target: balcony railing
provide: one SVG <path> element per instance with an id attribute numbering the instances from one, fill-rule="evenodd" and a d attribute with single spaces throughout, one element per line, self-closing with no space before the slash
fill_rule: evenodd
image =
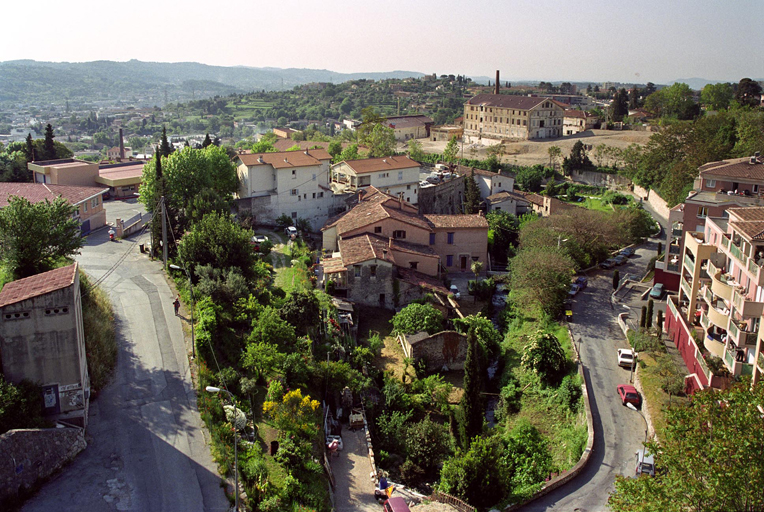
<path id="1" fill-rule="evenodd" d="M 748 262 L 748 269 L 752 274 L 755 280 L 758 280 L 760 268 L 754 260 L 753 258 L 750 258 Z"/>
<path id="2" fill-rule="evenodd" d="M 764 311 L 764 303 L 746 299 L 745 295 L 738 289 L 733 289 L 732 301 L 735 307 L 740 314 L 745 317 L 760 317 Z"/>
<path id="3" fill-rule="evenodd" d="M 712 274 L 712 278 L 711 289 L 714 294 L 720 297 L 726 301 L 730 301 L 732 297 L 732 288 L 726 281 L 720 271 L 715 274 Z"/>
<path id="4" fill-rule="evenodd" d="M 666 270 L 677 273 L 679 272 L 680 268 L 679 264 L 674 264 L 668 263 L 670 264 L 666 265 Z"/>
<path id="5" fill-rule="evenodd" d="M 747 376 L 751 376 L 753 373 L 753 365 L 751 364 L 743 363 L 741 366 L 741 375 Z"/>
<path id="6" fill-rule="evenodd" d="M 700 319 L 700 323 L 704 330 L 704 331 L 708 329 L 710 325 L 710 321 L 706 313 L 702 312 Z"/>
<path id="7" fill-rule="evenodd" d="M 710 276 L 714 276 L 721 272 L 722 270 L 721 268 L 717 266 L 710 260 L 708 262 L 708 273 Z"/>
<path id="8" fill-rule="evenodd" d="M 694 274 L 695 270 L 695 263 L 696 262 L 691 259 L 689 254 L 686 254 L 684 258 L 684 263 L 686 268 L 688 269 L 691 274 Z"/>
<path id="9" fill-rule="evenodd" d="M 681 278 L 681 287 L 685 294 L 688 298 L 692 297 L 691 291 L 691 287 L 690 286 L 685 279 L 683 275 Z"/>
<path id="10" fill-rule="evenodd" d="M 731 244 L 729 248 L 731 255 L 737 259 L 741 261 L 745 262 L 743 253 L 742 252 L 740 248 L 733 244 Z"/>
<path id="11" fill-rule="evenodd" d="M 724 358 L 725 362 L 730 370 L 730 371 L 734 373 L 735 359 L 733 354 L 731 350 L 727 350 L 727 351 Z"/>
<path id="12" fill-rule="evenodd" d="M 673 301 L 672 298 L 669 298 L 668 301 L 669 309 L 674 316 L 675 317 L 679 316 L 678 315 L 678 312 L 676 306 Z"/>
<path id="13" fill-rule="evenodd" d="M 672 245 L 669 246 L 669 253 L 672 254 L 679 254 L 680 252 L 680 247 L 681 246 L 672 244 Z"/>
<path id="14" fill-rule="evenodd" d="M 711 305 L 714 303 L 713 298 L 713 293 L 711 289 L 707 286 L 703 288 L 703 295 L 708 304 Z"/>
<path id="15" fill-rule="evenodd" d="M 737 340 L 739 336 L 740 332 L 740 331 L 734 320 L 730 319 L 728 328 L 728 332 L 733 339 Z"/>
<path id="16" fill-rule="evenodd" d="M 726 236 L 722 236 L 721 238 L 721 242 L 723 247 L 729 249 L 730 244 L 730 240 Z"/>
<path id="17" fill-rule="evenodd" d="M 672 229 L 672 235 L 675 237 L 681 237 L 683 232 L 683 230 L 681 229 Z"/>
<path id="18" fill-rule="evenodd" d="M 708 309 L 708 318 L 714 325 L 723 329 L 727 329 L 729 321 L 728 315 L 723 313 L 714 307 L 713 306 Z"/>
<path id="19" fill-rule="evenodd" d="M 762 372 L 764 372 L 764 351 L 760 351 L 758 355 L 758 358 L 757 363 Z"/>
<path id="20" fill-rule="evenodd" d="M 706 376 L 709 376 L 710 372 L 706 362 L 704 358 L 700 352 L 698 352 L 696 358 L 697 361 L 701 367 L 703 371 Z"/>

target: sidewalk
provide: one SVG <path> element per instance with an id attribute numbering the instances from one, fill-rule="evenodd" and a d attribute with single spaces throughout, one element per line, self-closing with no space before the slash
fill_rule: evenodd
<path id="1" fill-rule="evenodd" d="M 380 512 L 380 506 L 374 498 L 374 483 L 365 440 L 365 432 L 362 428 L 352 431 L 343 424 L 342 435 L 344 447 L 343 451 L 339 452 L 339 457 L 331 457 L 331 467 L 336 480 L 335 497 L 335 511 L 340 512 Z"/>

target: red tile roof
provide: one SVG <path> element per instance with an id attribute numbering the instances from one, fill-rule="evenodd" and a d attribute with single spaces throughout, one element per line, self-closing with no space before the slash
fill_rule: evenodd
<path id="1" fill-rule="evenodd" d="M 270 165 L 275 169 L 287 168 L 306 167 L 320 165 L 322 161 L 331 160 L 331 156 L 325 149 L 310 149 L 302 151 L 290 151 L 266 153 L 240 154 L 236 158 L 241 161 L 244 165 L 249 166 Z"/>
<path id="2" fill-rule="evenodd" d="M 342 259 L 342 262 L 345 267 L 373 259 L 379 259 L 390 263 L 395 264 L 393 253 L 389 248 L 389 239 L 368 233 L 362 235 L 340 240 L 338 244 Z"/>
<path id="3" fill-rule="evenodd" d="M 78 263 L 32 276 L 8 283 L 3 288 L 0 292 L 0 307 L 2 307 L 65 288 L 73 284 L 78 267 Z"/>
<path id="4" fill-rule="evenodd" d="M 486 201 L 492 204 L 502 202 L 508 200 L 521 201 L 526 203 L 530 202 L 525 196 L 519 193 L 505 191 L 501 191 L 494 194 L 490 195 L 486 197 Z"/>
<path id="5" fill-rule="evenodd" d="M 404 209 L 400 209 L 400 204 L 398 199 L 373 187 L 368 187 L 367 191 L 359 201 L 348 211 L 329 219 L 321 230 L 337 225 L 337 235 L 339 235 L 362 228 L 388 218 L 392 218 L 431 232 L 430 226 L 425 219 L 415 213 L 405 209 L 406 202 L 404 200 Z"/>
<path id="6" fill-rule="evenodd" d="M 701 178 L 707 179 L 711 177 L 738 179 L 746 179 L 760 181 L 764 181 L 764 158 L 753 159 L 755 163 L 751 163 L 752 157 L 734 159 L 715 162 L 707 163 L 699 168 Z"/>
<path id="7" fill-rule="evenodd" d="M 544 102 L 551 101 L 547 98 L 541 97 L 535 97 L 512 95 L 480 94 L 467 101 L 467 105 L 479 105 L 492 107 L 507 108 L 523 110 L 529 110 Z"/>
<path id="8" fill-rule="evenodd" d="M 407 156 L 391 156 L 387 157 L 343 161 L 357 174 L 361 174 L 375 172 L 379 172 L 391 170 L 397 170 L 416 167 L 420 167 L 420 164 Z"/>
<path id="9" fill-rule="evenodd" d="M 447 215 L 425 214 L 424 216 L 434 228 L 483 228 L 488 229 L 488 223 L 484 216 L 479 214 L 469 215 Z"/>
<path id="10" fill-rule="evenodd" d="M 25 198 L 31 203 L 36 203 L 41 202 L 47 199 L 51 202 L 60 196 L 67 200 L 71 205 L 77 205 L 86 200 L 104 193 L 108 192 L 108 188 L 100 187 L 57 185 L 30 183 L 5 182 L 0 184 L 0 208 L 8 206 L 10 196 L 16 196 Z"/>

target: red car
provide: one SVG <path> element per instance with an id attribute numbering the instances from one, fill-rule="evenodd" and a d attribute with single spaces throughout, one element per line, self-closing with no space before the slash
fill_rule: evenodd
<path id="1" fill-rule="evenodd" d="M 641 402 L 642 400 L 640 395 L 634 386 L 630 385 L 623 384 L 617 386 L 617 391 L 619 395 L 624 406 L 628 403 L 632 403 L 637 409 L 641 408 Z"/>

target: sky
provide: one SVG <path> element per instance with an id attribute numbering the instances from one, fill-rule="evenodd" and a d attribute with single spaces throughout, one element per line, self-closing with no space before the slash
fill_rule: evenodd
<path id="1" fill-rule="evenodd" d="M 112 61 L 198 62 L 210 65 L 326 69 L 338 72 L 375 72 L 401 70 L 429 73 L 493 77 L 498 68 L 502 80 L 589 81 L 612 81 L 628 83 L 665 83 L 681 78 L 704 78 L 709 80 L 738 82 L 743 77 L 764 78 L 764 33 L 761 29 L 762 0 L 606 0 L 352 0 L 237 0 L 201 1 L 133 0 L 127 3 L 98 0 L 39 0 L 31 4 L 17 0 L 3 6 L 4 27 L 0 33 L 0 61 L 23 59 L 60 62 Z"/>

